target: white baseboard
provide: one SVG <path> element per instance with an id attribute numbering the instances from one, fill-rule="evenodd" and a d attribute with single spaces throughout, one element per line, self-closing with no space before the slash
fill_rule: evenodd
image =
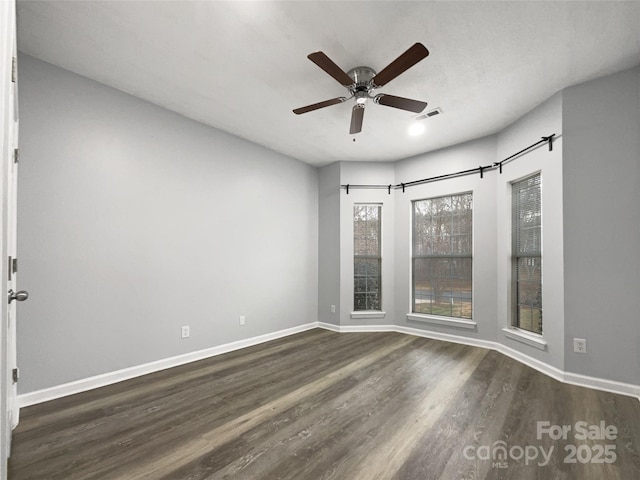
<path id="1" fill-rule="evenodd" d="M 475 338 L 427 331 L 409 327 L 398 326 L 396 331 L 408 334 L 472 346 L 493 350 L 497 351 L 534 369 L 559 381 L 564 382 L 564 372 L 554 367 L 529 356 L 523 353 L 499 343 Z"/>
<path id="2" fill-rule="evenodd" d="M 286 329 L 201 350 L 156 361 L 95 376 L 36 391 L 18 395 L 17 400 L 19 408 L 24 407 L 105 386 L 169 368 L 204 359 L 280 338 L 298 333 L 318 327 L 318 322 L 310 323 Z"/>
<path id="3" fill-rule="evenodd" d="M 347 325 L 343 326 L 322 322 L 313 322 L 306 324 L 198 351 L 95 376 L 24 394 L 18 395 L 17 401 L 20 408 L 86 391 L 173 367 L 255 345 L 316 328 L 321 328 L 339 333 L 368 332 L 395 332 L 473 346 L 497 351 L 561 382 L 594 389 L 640 398 L 640 385 L 635 385 L 563 371 L 505 345 L 495 342 L 479 339 L 418 329 L 410 327 L 394 325 Z"/>
<path id="4" fill-rule="evenodd" d="M 494 342 L 474 338 L 455 335 L 419 329 L 411 327 L 401 326 L 395 326 L 397 332 L 417 336 L 467 345 L 472 346 L 490 349 L 494 349 Z"/>
<path id="5" fill-rule="evenodd" d="M 340 333 L 341 331 L 341 326 L 333 324 L 322 322 L 318 322 L 317 325 L 320 329 L 321 328 L 335 332 Z"/>
<path id="6" fill-rule="evenodd" d="M 345 325 L 339 326 L 322 322 L 318 322 L 318 327 L 340 333 L 372 332 L 393 332 L 397 331 L 398 326 L 392 325 Z"/>
<path id="7" fill-rule="evenodd" d="M 395 332 L 484 348 L 497 351 L 546 375 L 560 382 L 638 398 L 640 401 L 640 385 L 636 385 L 563 371 L 546 363 L 531 357 L 519 351 L 500 343 L 481 339 L 429 331 L 410 327 L 394 325 L 378 325 L 339 326 L 320 323 L 319 327 L 342 333 L 358 331 L 376 332 Z"/>
<path id="8" fill-rule="evenodd" d="M 563 382 L 574 385 L 586 387 L 609 392 L 637 397 L 640 401 L 640 385 L 636 385 L 588 376 L 570 372 L 563 372 L 564 377 Z"/>

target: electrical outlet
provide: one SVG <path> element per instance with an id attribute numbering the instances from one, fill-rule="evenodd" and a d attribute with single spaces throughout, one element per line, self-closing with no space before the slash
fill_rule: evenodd
<path id="1" fill-rule="evenodd" d="M 586 339 L 584 339 L 574 338 L 574 352 L 579 353 L 586 353 Z"/>
<path id="2" fill-rule="evenodd" d="M 331 313 L 336 313 L 336 307 L 335 305 L 331 305 Z"/>
<path id="3" fill-rule="evenodd" d="M 190 327 L 188 326 L 182 326 L 181 329 L 181 338 L 184 339 L 189 337 L 190 335 Z"/>
<path id="4" fill-rule="evenodd" d="M 244 317 L 246 316 L 240 316 L 239 321 L 239 325 L 241 326 L 245 325 L 246 318 Z"/>

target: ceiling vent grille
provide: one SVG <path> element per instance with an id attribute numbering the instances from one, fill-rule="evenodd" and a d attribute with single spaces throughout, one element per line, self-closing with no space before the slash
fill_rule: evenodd
<path id="1" fill-rule="evenodd" d="M 426 119 L 430 117 L 431 117 L 442 114 L 442 110 L 438 107 L 426 113 L 416 117 L 415 120 L 418 121 Z"/>

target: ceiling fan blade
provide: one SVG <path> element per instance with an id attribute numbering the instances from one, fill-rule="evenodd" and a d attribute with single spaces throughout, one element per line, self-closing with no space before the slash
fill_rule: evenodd
<path id="1" fill-rule="evenodd" d="M 373 78 L 373 83 L 378 87 L 383 86 L 404 72 L 429 55 L 429 53 L 426 47 L 420 43 L 416 43 L 386 67 Z"/>
<path id="2" fill-rule="evenodd" d="M 427 102 L 420 101 L 391 95 L 384 94 L 380 94 L 375 97 L 375 103 L 382 105 L 396 108 L 413 112 L 418 113 L 422 112 L 427 105 Z"/>
<path id="3" fill-rule="evenodd" d="M 298 108 L 293 110 L 294 113 L 298 115 L 312 111 L 329 106 L 338 104 L 343 102 L 348 99 L 345 97 L 339 97 L 332 99 L 321 102 L 303 107 Z"/>
<path id="4" fill-rule="evenodd" d="M 358 105 L 354 105 L 352 110 L 352 114 L 350 128 L 350 134 L 355 134 L 360 133 L 362 129 L 364 110 L 365 110 L 364 106 Z"/>
<path id="5" fill-rule="evenodd" d="M 309 54 L 308 58 L 327 73 L 344 86 L 349 86 L 355 82 L 337 65 L 326 55 L 320 51 Z"/>

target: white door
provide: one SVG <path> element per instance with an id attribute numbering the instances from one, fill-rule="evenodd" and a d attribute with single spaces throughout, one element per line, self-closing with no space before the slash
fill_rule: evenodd
<path id="1" fill-rule="evenodd" d="M 1 476 L 5 475 L 6 459 L 10 452 L 11 438 L 11 430 L 17 425 L 19 418 L 19 411 L 16 399 L 17 389 L 15 379 L 17 371 L 16 346 L 16 302 L 27 298 L 26 292 L 17 292 L 16 229 L 18 126 L 16 24 L 15 2 L 0 2 L 0 39 L 0 103 L 2 107 L 0 115 L 0 131 L 2 163 L 1 167 L 2 179 L 1 186 L 2 218 L 0 236 L 2 256 L 0 260 L 1 267 L 0 294 L 0 317 L 1 345 L 0 360 L 2 372 L 2 393 L 1 404 L 2 426 L 0 451 L 1 467 Z"/>
<path id="2" fill-rule="evenodd" d="M 8 153 L 6 157 L 7 189 L 7 225 L 6 230 L 7 258 L 7 301 L 8 305 L 7 314 L 7 351 L 9 376 L 8 401 L 9 424 L 12 430 L 17 426 L 19 418 L 19 410 L 16 402 L 17 390 L 17 373 L 13 373 L 17 366 L 16 343 L 16 302 L 24 300 L 29 296 L 24 292 L 17 291 L 17 270 L 18 266 L 16 229 L 17 223 L 17 174 L 19 157 L 18 144 L 18 112 L 17 89 L 17 53 L 14 41 L 13 56 L 12 67 L 14 79 L 11 86 L 10 91 L 8 130 Z"/>

